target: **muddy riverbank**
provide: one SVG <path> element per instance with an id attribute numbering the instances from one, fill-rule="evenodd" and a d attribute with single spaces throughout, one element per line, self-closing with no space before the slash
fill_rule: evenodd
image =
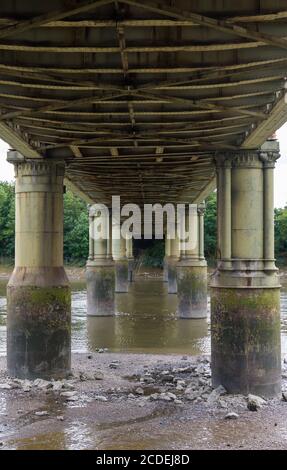
<path id="1" fill-rule="evenodd" d="M 104 352 L 88 354 L 74 354 L 72 373 L 68 380 L 61 382 L 16 382 L 8 378 L 5 371 L 5 358 L 0 359 L 0 444 L 2 449 L 146 449 L 287 449 L 287 402 L 280 397 L 261 404 L 257 411 L 249 411 L 247 397 L 226 395 L 224 390 L 213 391 L 210 382 L 210 365 L 208 356 L 155 355 L 151 354 L 120 354 Z M 287 364 L 283 363 L 283 390 L 287 391 Z"/>

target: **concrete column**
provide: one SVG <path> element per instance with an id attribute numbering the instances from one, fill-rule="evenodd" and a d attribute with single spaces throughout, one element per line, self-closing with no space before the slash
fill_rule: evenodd
<path id="1" fill-rule="evenodd" d="M 128 281 L 131 282 L 133 281 L 133 273 L 134 265 L 133 246 L 133 239 L 126 239 L 126 254 L 128 261 Z"/>
<path id="2" fill-rule="evenodd" d="M 177 264 L 178 307 L 178 313 L 180 318 L 205 318 L 207 315 L 207 264 L 204 255 L 204 218 L 205 204 L 186 206 L 185 223 L 185 229 L 188 234 L 188 238 L 186 242 L 181 242 L 180 260 Z"/>
<path id="3" fill-rule="evenodd" d="M 167 238 L 167 233 L 165 236 L 165 255 L 163 263 L 163 280 L 164 282 L 168 282 L 168 266 L 170 254 L 170 239 Z"/>
<path id="4" fill-rule="evenodd" d="M 128 277 L 129 275 L 128 270 L 128 266 L 129 262 L 126 253 L 126 239 L 121 232 L 121 226 L 118 221 L 114 221 L 113 226 L 113 255 L 115 263 L 115 272 L 116 276 L 115 287 L 115 293 L 124 293 L 128 292 L 129 286 L 129 282 Z"/>
<path id="5" fill-rule="evenodd" d="M 46 160 L 27 160 L 16 151 L 9 151 L 7 160 L 15 165 L 16 187 L 16 229 L 15 252 L 15 267 L 7 287 L 7 352 L 8 374 L 15 377 L 32 379 L 38 377 L 50 379 L 65 377 L 70 370 L 71 306 L 71 298 L 69 284 L 63 265 L 63 183 L 65 163 Z"/>
<path id="6" fill-rule="evenodd" d="M 93 248 L 92 255 L 92 259 L 90 253 L 86 268 L 87 294 L 87 314 L 90 316 L 107 316 L 114 315 L 115 311 L 115 267 L 109 249 L 111 234 L 109 228 L 109 214 L 99 210 L 94 206 L 90 206 L 89 211 L 89 218 L 90 222 L 89 229 L 90 244 Z M 97 236 L 96 231 L 97 224 L 102 227 L 101 237 Z"/>
<path id="7" fill-rule="evenodd" d="M 177 265 L 179 258 L 179 239 L 177 235 L 174 237 L 176 238 L 170 239 L 170 254 L 168 262 L 168 293 L 171 294 L 177 294 Z"/>
<path id="8" fill-rule="evenodd" d="M 212 380 L 215 387 L 221 384 L 231 393 L 253 393 L 265 396 L 274 396 L 281 391 L 280 310 L 280 285 L 278 273 L 274 261 L 273 220 L 273 170 L 276 160 L 279 156 L 279 147 L 277 142 L 269 141 L 259 150 L 243 150 L 217 155 L 216 160 L 218 175 L 218 191 L 221 195 L 218 199 L 218 214 L 221 218 L 220 222 L 221 228 L 220 235 L 231 232 L 230 258 L 225 257 L 228 251 L 219 251 L 218 265 L 211 282 L 211 321 L 212 343 Z M 230 172 L 230 205 L 232 217 L 224 219 L 225 208 L 229 206 L 229 201 L 224 202 L 223 192 L 228 200 L 229 192 L 220 185 L 225 184 L 219 175 L 226 167 Z M 219 243 L 222 247 L 222 239 Z"/>

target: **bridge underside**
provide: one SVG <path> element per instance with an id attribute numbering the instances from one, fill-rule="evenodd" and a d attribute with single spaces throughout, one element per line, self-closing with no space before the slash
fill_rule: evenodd
<path id="1" fill-rule="evenodd" d="M 218 264 L 210 282 L 211 294 L 212 378 L 214 387 L 224 385 L 229 392 L 275 396 L 281 391 L 280 315 L 280 281 L 274 258 L 274 232 L 273 175 L 275 163 L 280 156 L 277 142 L 271 139 L 264 143 L 287 118 L 285 91 L 287 64 L 287 13 L 285 0 L 248 0 L 164 1 L 160 2 L 132 0 L 112 1 L 6 0 L 0 4 L 0 134 L 17 152 L 9 152 L 9 159 L 16 167 L 16 243 L 15 268 L 8 285 L 7 297 L 8 369 L 10 375 L 25 378 L 66 376 L 70 368 L 70 289 L 63 265 L 63 183 L 65 174 L 68 183 L 89 201 L 110 203 L 111 195 L 120 195 L 123 203 L 180 202 L 200 203 L 217 185 L 217 238 Z M 207 305 L 207 272 L 203 241 L 204 228 L 203 219 L 204 206 L 200 204 L 193 216 L 186 212 L 197 240 L 192 246 L 181 248 L 175 236 L 166 246 L 165 269 L 170 293 L 178 293 L 178 315 L 188 319 L 205 317 Z M 114 292 L 126 292 L 131 279 L 132 249 L 123 236 L 115 238 L 116 250 L 104 238 L 95 238 L 91 229 L 87 269 L 88 293 L 87 314 L 97 315 L 114 314 Z M 91 228 L 100 211 L 91 206 L 90 210 Z M 112 217 L 107 209 L 105 224 L 110 226 Z"/>
<path id="2" fill-rule="evenodd" d="M 287 11 L 285 0 L 262 0 L 259 5 L 258 0 L 231 1 L 131 1 L 68 1 L 52 0 L 48 2 L 7 0 L 0 5 L 0 136 L 28 158 L 65 159 L 68 163 L 66 177 L 74 189 L 83 193 L 87 200 L 108 202 L 112 194 L 120 194 L 124 202 L 164 202 L 180 200 L 199 201 L 215 187 L 213 158 L 215 151 L 258 147 L 286 120 L 287 111 L 284 99 L 285 78 L 287 69 L 286 42 Z"/>

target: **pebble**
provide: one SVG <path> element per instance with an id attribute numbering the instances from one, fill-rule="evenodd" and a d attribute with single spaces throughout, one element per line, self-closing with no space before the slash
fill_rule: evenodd
<path id="1" fill-rule="evenodd" d="M 63 383 L 60 381 L 56 381 L 54 382 L 53 383 L 53 391 L 59 391 L 63 389 Z"/>
<path id="2" fill-rule="evenodd" d="M 97 395 L 93 398 L 95 398 L 95 400 L 103 402 L 107 402 L 108 400 L 105 396 Z"/>
<path id="3" fill-rule="evenodd" d="M 76 395 L 78 393 L 75 391 L 68 391 L 60 393 L 60 396 L 67 398 L 70 398 Z"/>
<path id="4" fill-rule="evenodd" d="M 144 391 L 143 388 L 139 387 L 138 386 L 135 390 L 135 393 L 139 395 L 144 395 Z"/>
<path id="5" fill-rule="evenodd" d="M 99 371 L 94 374 L 94 379 L 97 380 L 103 380 L 104 378 L 104 374 L 101 372 Z"/>
<path id="6" fill-rule="evenodd" d="M 4 384 L 0 384 L 0 389 L 4 390 L 8 390 L 12 389 L 11 385 L 10 385 L 7 383 L 2 383 Z"/>
<path id="7" fill-rule="evenodd" d="M 74 402 L 78 400 L 80 398 L 76 395 L 72 395 L 74 396 L 66 397 L 66 401 Z"/>
<path id="8" fill-rule="evenodd" d="M 283 392 L 282 395 L 283 401 L 287 402 L 287 392 Z"/>
<path id="9" fill-rule="evenodd" d="M 221 385 L 220 384 L 217 388 L 212 391 L 207 400 L 207 402 L 209 405 L 213 404 L 218 400 L 220 396 L 225 395 L 227 392 L 225 388 Z"/>
<path id="10" fill-rule="evenodd" d="M 119 364 L 117 363 L 110 363 L 109 366 L 109 368 L 113 369 L 117 369 L 119 366 Z"/>
<path id="11" fill-rule="evenodd" d="M 37 378 L 39 379 L 35 379 L 33 383 L 34 386 L 41 389 L 49 389 L 53 387 L 53 386 L 52 382 L 47 381 L 43 379 Z"/>
<path id="12" fill-rule="evenodd" d="M 41 416 L 39 417 L 43 416 L 47 416 L 50 414 L 46 411 L 39 411 L 35 412 L 36 417 L 37 416 Z"/>
<path id="13" fill-rule="evenodd" d="M 151 394 L 149 397 L 150 399 L 154 401 L 158 400 L 159 396 L 159 394 L 157 393 L 153 393 L 155 394 Z"/>
<path id="14" fill-rule="evenodd" d="M 56 420 L 57 419 L 59 421 L 64 421 L 64 417 L 62 416 L 57 416 Z"/>
<path id="15" fill-rule="evenodd" d="M 224 419 L 229 420 L 235 420 L 239 418 L 239 415 L 237 413 L 233 412 L 230 412 L 226 414 Z"/>

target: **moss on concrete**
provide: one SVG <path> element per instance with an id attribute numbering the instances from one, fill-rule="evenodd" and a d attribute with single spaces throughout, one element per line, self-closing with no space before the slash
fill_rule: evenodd
<path id="1" fill-rule="evenodd" d="M 7 327 L 8 369 L 10 374 L 22 378 L 45 377 L 61 377 L 66 375 L 70 368 L 71 309 L 71 296 L 69 287 L 41 287 L 21 286 L 15 287 L 9 286 L 7 290 Z"/>
<path id="2" fill-rule="evenodd" d="M 280 350 L 280 289 L 241 289 L 211 288 L 211 331 L 213 370 L 213 375 L 215 379 L 215 385 L 221 383 L 233 392 L 254 392 L 269 395 L 276 393 L 280 386 L 281 351 Z"/>

